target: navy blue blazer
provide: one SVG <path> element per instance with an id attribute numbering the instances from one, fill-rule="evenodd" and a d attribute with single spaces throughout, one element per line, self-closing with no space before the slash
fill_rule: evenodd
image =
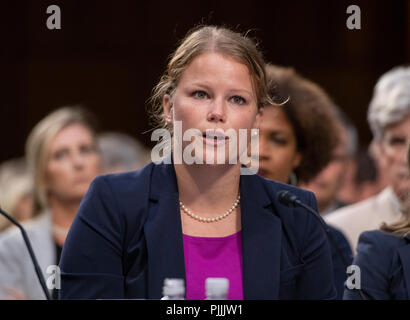
<path id="1" fill-rule="evenodd" d="M 361 287 L 364 293 L 368 295 L 370 299 L 387 300 L 410 300 L 410 236 L 404 237 L 400 237 L 378 230 L 364 232 L 360 235 L 357 248 L 357 254 L 352 264 L 360 266 L 361 282 Z M 344 299 L 349 300 L 360 300 L 361 298 L 357 291 L 346 288 L 344 294 Z"/>
<path id="2" fill-rule="evenodd" d="M 347 278 L 346 267 L 343 261 L 340 257 L 337 249 L 330 245 L 331 252 L 333 265 L 334 277 L 335 285 L 337 293 L 337 299 L 342 300 L 345 286 L 345 282 Z M 331 226 L 328 226 L 331 233 L 332 233 L 339 251 L 343 256 L 345 261 L 350 265 L 353 260 L 353 254 L 350 245 L 348 241 L 342 232 L 338 229 Z"/>
<path id="3" fill-rule="evenodd" d="M 165 278 L 185 278 L 185 265 L 177 183 L 173 164 L 151 164 L 138 171 L 97 177 L 91 185 L 81 204 L 65 242 L 60 263 L 61 273 L 60 299 L 121 299 L 125 298 L 158 299 L 162 297 L 162 286 Z M 256 175 L 241 175 L 240 181 L 243 264 L 243 287 L 245 299 L 334 299 L 336 295 L 334 284 L 330 249 L 324 232 L 315 218 L 304 209 L 287 207 L 277 202 L 276 193 L 280 190 L 290 190 L 312 207 L 316 207 L 316 200 L 311 192 L 271 181 Z"/>

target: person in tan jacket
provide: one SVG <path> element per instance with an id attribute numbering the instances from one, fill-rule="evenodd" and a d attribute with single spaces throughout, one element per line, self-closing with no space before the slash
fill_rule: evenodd
<path id="1" fill-rule="evenodd" d="M 339 228 L 344 233 L 355 251 L 360 233 L 367 230 L 378 229 L 383 222 L 389 224 L 401 218 L 402 203 L 410 190 L 410 176 L 406 160 L 406 147 L 408 143 L 408 137 L 410 130 L 410 67 L 397 67 L 383 75 L 376 84 L 373 97 L 368 110 L 368 119 L 374 138 L 374 142 L 377 146 L 381 163 L 387 177 L 388 186 L 377 195 L 356 204 L 335 211 L 325 217 L 326 222 Z"/>

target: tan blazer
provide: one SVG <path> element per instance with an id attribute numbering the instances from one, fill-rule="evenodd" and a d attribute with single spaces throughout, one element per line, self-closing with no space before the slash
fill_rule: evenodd
<path id="1" fill-rule="evenodd" d="M 362 232 L 379 228 L 383 222 L 390 223 L 397 221 L 401 216 L 399 208 L 399 201 L 391 188 L 387 187 L 381 192 L 375 196 L 355 204 L 341 208 L 324 216 L 326 222 L 342 231 L 348 240 L 353 250 L 354 254 L 356 254 L 356 248 L 359 236 Z"/>

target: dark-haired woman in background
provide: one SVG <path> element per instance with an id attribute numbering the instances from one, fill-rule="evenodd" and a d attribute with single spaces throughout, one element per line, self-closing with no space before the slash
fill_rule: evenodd
<path id="1" fill-rule="evenodd" d="M 300 76 L 292 69 L 267 64 L 266 69 L 269 93 L 273 100 L 282 106 L 265 106 L 260 128 L 260 174 L 270 179 L 294 185 L 308 182 L 318 174 L 329 162 L 333 155 L 333 151 L 337 144 L 340 127 L 335 111 L 335 106 L 324 90 L 312 82 Z M 334 269 L 335 282 L 339 300 L 343 294 L 343 284 L 346 278 L 346 269 L 336 250 L 331 246 Z M 346 261 L 350 263 L 352 259 L 350 246 L 342 233 L 334 228 L 330 228 L 337 240 L 338 245 Z"/>

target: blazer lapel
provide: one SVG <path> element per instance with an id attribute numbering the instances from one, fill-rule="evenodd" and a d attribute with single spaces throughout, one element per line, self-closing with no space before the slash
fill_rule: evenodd
<path id="1" fill-rule="evenodd" d="M 272 211 L 270 207 L 274 205 L 263 185 L 261 177 L 254 175 L 243 175 L 240 180 L 243 259 L 243 286 L 245 299 L 278 299 L 279 293 L 281 242 L 282 231 L 280 219 Z M 179 201 L 177 183 L 173 163 L 153 166 L 150 189 L 149 214 L 144 229 L 147 244 L 148 274 L 148 299 L 161 299 L 163 282 L 165 278 L 178 278 L 186 280 L 184 254 L 182 234 L 182 227 L 179 212 Z"/>
<path id="2" fill-rule="evenodd" d="M 280 270 L 281 242 L 281 236 L 282 232 L 280 219 L 268 208 L 273 204 L 262 184 L 262 178 L 254 175 L 245 176 L 241 176 L 240 182 L 243 247 L 243 277 L 244 299 L 278 299 L 279 292 Z"/>
<path id="3" fill-rule="evenodd" d="M 407 245 L 400 247 L 398 250 L 402 265 L 403 269 L 404 278 L 407 290 L 407 297 L 410 301 L 410 236 L 406 236 Z"/>
<path id="4" fill-rule="evenodd" d="M 158 299 L 162 297 L 162 292 L 163 282 L 165 278 L 176 278 L 185 279 L 185 266 L 181 222 L 179 212 L 179 200 L 175 173 L 172 164 L 162 164 L 154 166 L 151 181 L 149 206 L 149 215 L 144 226 L 144 230 L 147 244 L 148 260 L 148 299 Z"/>

